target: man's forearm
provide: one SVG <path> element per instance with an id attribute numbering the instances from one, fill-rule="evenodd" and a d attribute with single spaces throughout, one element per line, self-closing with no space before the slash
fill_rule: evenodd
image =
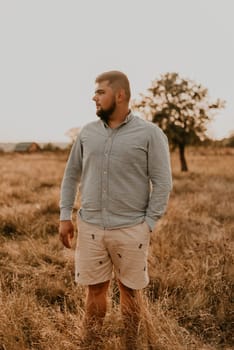
<path id="1" fill-rule="evenodd" d="M 160 188 L 153 188 L 151 196 L 147 210 L 145 219 L 152 231 L 157 222 L 163 215 L 165 213 L 168 202 L 169 196 L 171 189 L 171 188 L 170 184 L 165 184 L 164 186 L 160 186 Z"/>
<path id="2" fill-rule="evenodd" d="M 172 189 L 172 178 L 170 162 L 170 157 L 168 143 L 166 135 L 158 128 L 155 128 L 155 133 L 151 140 L 149 147 L 149 151 L 148 155 L 149 161 L 149 174 L 152 186 L 152 190 L 151 195 L 146 213 L 146 220 L 149 226 L 153 228 L 158 220 L 160 219 L 165 212 L 167 205 L 169 197 L 170 192 Z"/>
<path id="3" fill-rule="evenodd" d="M 82 152 L 81 147 L 80 138 L 78 137 L 71 150 L 70 154 L 65 170 L 63 180 L 62 179 L 60 202 L 60 220 L 71 220 L 73 206 L 76 196 L 78 183 L 80 180 L 82 168 Z"/>
<path id="4" fill-rule="evenodd" d="M 71 220 L 72 212 L 73 207 L 76 196 L 77 190 L 78 178 L 71 175 L 68 170 L 68 174 L 66 171 L 62 182 L 61 192 L 60 209 L 60 220 Z"/>

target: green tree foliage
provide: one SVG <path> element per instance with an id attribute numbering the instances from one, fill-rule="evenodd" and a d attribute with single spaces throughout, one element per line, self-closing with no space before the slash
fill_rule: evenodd
<path id="1" fill-rule="evenodd" d="M 205 133 L 207 129 L 207 124 L 212 118 L 214 112 L 224 107 L 224 102 L 219 99 L 213 102 L 210 99 L 207 89 L 191 80 L 180 77 L 178 73 L 167 73 L 152 82 L 152 86 L 148 90 L 147 94 L 141 94 L 141 100 L 133 102 L 133 108 L 143 113 L 145 118 L 157 124 L 167 135 L 170 143 L 174 148 L 178 146 L 179 150 L 182 171 L 187 171 L 188 169 L 185 157 L 185 147 L 191 144 L 195 144 L 206 137 Z"/>

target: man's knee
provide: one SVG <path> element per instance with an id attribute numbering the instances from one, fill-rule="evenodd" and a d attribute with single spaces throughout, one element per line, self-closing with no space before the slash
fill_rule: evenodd
<path id="1" fill-rule="evenodd" d="M 124 285 L 120 280 L 118 281 L 120 292 L 122 295 L 127 296 L 135 297 L 137 293 L 137 290 L 131 288 L 126 286 L 127 285 Z"/>
<path id="2" fill-rule="evenodd" d="M 88 288 L 88 290 L 89 294 L 95 297 L 105 294 L 107 292 L 109 284 L 109 281 L 107 281 L 93 285 L 89 285 Z"/>

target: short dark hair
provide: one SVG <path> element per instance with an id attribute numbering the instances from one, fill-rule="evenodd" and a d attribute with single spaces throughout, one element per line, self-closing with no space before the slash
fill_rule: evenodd
<path id="1" fill-rule="evenodd" d="M 97 76 L 95 82 L 98 83 L 105 81 L 108 81 L 112 88 L 123 88 L 125 92 L 127 100 L 129 101 L 131 96 L 130 85 L 129 81 L 126 75 L 123 73 L 119 71 L 107 71 Z"/>

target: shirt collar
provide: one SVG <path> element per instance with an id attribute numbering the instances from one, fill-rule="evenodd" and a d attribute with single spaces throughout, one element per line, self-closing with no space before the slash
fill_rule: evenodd
<path id="1" fill-rule="evenodd" d="M 129 114 L 127 115 L 125 119 L 121 124 L 122 125 L 127 123 L 133 118 L 133 114 L 132 114 L 131 110 L 129 110 Z"/>
<path id="2" fill-rule="evenodd" d="M 129 112 L 125 119 L 117 128 L 121 127 L 123 125 L 128 123 L 133 117 L 132 111 L 130 109 Z M 103 122 L 105 127 L 108 128 L 109 128 L 108 124 L 104 121 Z"/>

